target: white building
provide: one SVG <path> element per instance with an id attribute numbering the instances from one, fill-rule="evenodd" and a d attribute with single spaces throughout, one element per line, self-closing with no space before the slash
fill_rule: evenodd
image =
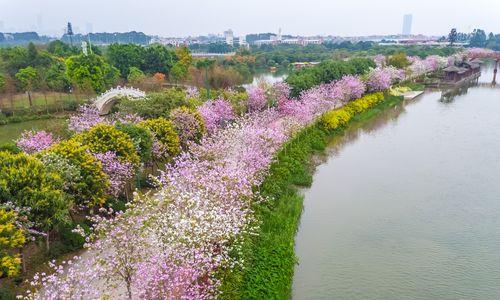
<path id="1" fill-rule="evenodd" d="M 234 42 L 234 35 L 232 30 L 230 29 L 226 30 L 228 31 L 224 31 L 224 35 L 226 43 L 229 45 L 233 46 Z"/>
<path id="2" fill-rule="evenodd" d="M 239 39 L 239 43 L 240 47 L 246 47 L 248 48 L 249 46 L 246 40 L 246 37 L 244 36 L 240 36 Z"/>

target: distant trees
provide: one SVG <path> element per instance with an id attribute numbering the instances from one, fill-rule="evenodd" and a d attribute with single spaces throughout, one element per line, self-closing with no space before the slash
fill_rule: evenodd
<path id="1" fill-rule="evenodd" d="M 387 58 L 387 65 L 396 67 L 396 68 L 400 69 L 404 69 L 410 65 L 410 63 L 405 52 L 399 52 Z"/>
<path id="2" fill-rule="evenodd" d="M 175 50 L 176 62 L 173 66 L 171 70 L 171 74 L 173 79 L 177 81 L 178 81 L 187 77 L 189 68 L 192 63 L 193 59 L 189 50 L 187 47 L 180 47 Z"/>
<path id="3" fill-rule="evenodd" d="M 173 71 L 173 77 L 177 80 L 183 78 L 187 75 L 187 69 L 191 63 L 192 59 L 191 55 L 188 49 L 184 47 L 177 48 L 175 51 L 164 46 L 157 44 L 146 47 L 133 44 L 111 44 L 107 50 L 107 58 L 110 64 L 116 67 L 120 72 L 121 78 L 128 78 L 131 68 L 135 71 L 140 70 L 141 72 L 149 74 L 161 73 L 169 75 Z"/>
<path id="4" fill-rule="evenodd" d="M 106 89 L 115 84 L 119 74 L 119 70 L 105 62 L 101 56 L 94 54 L 85 55 L 81 54 L 81 55 L 72 56 L 66 59 L 66 71 L 67 75 L 73 84 L 74 84 L 80 89 L 86 91 L 94 91 L 97 93 L 104 92 Z"/>
<path id="5" fill-rule="evenodd" d="M 368 59 L 357 58 L 346 61 L 325 61 L 314 67 L 302 69 L 291 73 L 286 80 L 286 81 L 290 86 L 292 90 L 291 95 L 295 97 L 299 96 L 301 92 L 311 88 L 322 83 L 327 83 L 332 81 L 341 79 L 345 75 L 360 75 L 366 73 L 371 68 L 375 68 L 376 66 L 374 60 Z"/>
<path id="6" fill-rule="evenodd" d="M 485 31 L 481 29 L 474 29 L 470 39 L 470 46 L 475 47 L 485 47 L 487 42 L 487 37 Z"/>
<path id="7" fill-rule="evenodd" d="M 108 47 L 107 52 L 107 56 L 109 63 L 116 67 L 120 72 L 121 77 L 127 78 L 130 68 L 134 67 L 140 69 L 144 67 L 145 61 L 145 52 L 144 48 L 138 45 L 132 44 L 113 44 Z"/>
<path id="8" fill-rule="evenodd" d="M 147 45 L 151 42 L 151 37 L 147 35 L 142 32 L 130 31 L 132 32 L 118 33 L 100 33 L 78 34 L 70 35 L 66 34 L 60 39 L 68 44 L 72 38 L 73 44 L 78 44 L 84 41 L 93 41 L 94 43 L 105 44 L 111 44 L 116 43 L 125 44 L 130 43 L 142 45 Z"/>
<path id="9" fill-rule="evenodd" d="M 155 44 L 145 48 L 144 59 L 144 66 L 142 70 L 147 73 L 152 74 L 159 72 L 165 74 L 169 74 L 170 70 L 175 62 L 175 54 L 164 46 L 157 44 Z"/>
<path id="10" fill-rule="evenodd" d="M 47 51 L 52 54 L 58 57 L 67 57 L 72 55 L 76 55 L 80 51 L 77 47 L 71 46 L 59 40 L 57 40 L 49 43 L 47 47 Z"/>
<path id="11" fill-rule="evenodd" d="M 448 40 L 450 44 L 450 46 L 453 46 L 457 41 L 458 35 L 457 30 L 456 28 L 452 28 L 448 36 Z"/>

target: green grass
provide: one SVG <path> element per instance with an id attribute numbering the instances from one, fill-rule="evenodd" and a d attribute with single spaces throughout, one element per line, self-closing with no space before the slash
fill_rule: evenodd
<path id="1" fill-rule="evenodd" d="M 243 247 L 244 267 L 224 271 L 221 275 L 222 283 L 220 299 L 291 299 L 292 284 L 295 265 L 297 261 L 294 251 L 295 237 L 303 207 L 303 196 L 298 192 L 298 187 L 309 187 L 312 183 L 313 166 L 310 159 L 312 155 L 323 152 L 327 145 L 328 140 L 342 133 L 345 128 L 328 132 L 318 123 L 302 131 L 277 154 L 276 162 L 271 165 L 269 174 L 262 185 L 260 190 L 262 194 L 273 199 L 264 204 L 256 205 L 255 210 L 257 219 L 261 221 L 258 236 L 248 237 Z M 377 115 L 383 110 L 394 106 L 401 102 L 403 97 L 386 96 L 385 100 L 377 105 L 355 116 L 349 125 L 370 119 Z"/>
<path id="2" fill-rule="evenodd" d="M 32 100 L 33 106 L 38 107 L 44 107 L 47 105 L 51 106 L 58 105 L 67 101 L 80 102 L 84 100 L 89 98 L 91 96 L 85 96 L 83 95 L 77 98 L 74 94 L 61 93 L 53 92 L 48 92 L 45 94 L 37 92 L 33 92 L 32 95 Z M 29 99 L 26 93 L 12 95 L 0 94 L 0 107 L 6 109 L 10 109 L 29 108 L 30 106 Z"/>

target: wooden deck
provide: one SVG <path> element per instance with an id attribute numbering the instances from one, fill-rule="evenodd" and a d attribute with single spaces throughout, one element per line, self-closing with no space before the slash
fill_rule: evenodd
<path id="1" fill-rule="evenodd" d="M 404 99 L 407 100 L 411 100 L 416 98 L 424 93 L 424 91 L 411 91 L 403 94 Z"/>

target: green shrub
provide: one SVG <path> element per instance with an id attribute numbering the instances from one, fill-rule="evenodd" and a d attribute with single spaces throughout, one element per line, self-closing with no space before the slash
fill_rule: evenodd
<path id="1" fill-rule="evenodd" d="M 149 119 L 163 117 L 168 117 L 171 110 L 183 106 L 191 107 L 191 102 L 186 97 L 186 93 L 182 90 L 171 88 L 172 89 L 167 89 L 161 92 L 148 94 L 145 98 L 137 100 L 123 99 L 116 105 L 119 112 L 126 113 L 135 113 L 141 116 L 141 117 Z"/>
<path id="2" fill-rule="evenodd" d="M 180 142 L 179 137 L 174 128 L 172 122 L 163 118 L 157 118 L 143 121 L 139 123 L 139 125 L 151 131 L 153 136 L 157 141 L 159 143 L 158 148 L 153 154 L 157 160 L 164 161 L 169 161 L 178 154 L 180 153 Z"/>
<path id="3" fill-rule="evenodd" d="M 0 146 L 0 151 L 5 151 L 16 154 L 21 152 L 21 151 L 14 142 L 7 142 L 9 143 L 5 143 L 1 145 Z"/>
<path id="4" fill-rule="evenodd" d="M 152 155 L 152 143 L 153 145 L 152 135 L 150 131 L 142 127 L 136 125 L 130 124 L 117 124 L 115 127 L 120 131 L 127 134 L 133 142 L 134 145 L 139 155 L 142 162 L 146 162 L 150 160 Z"/>

